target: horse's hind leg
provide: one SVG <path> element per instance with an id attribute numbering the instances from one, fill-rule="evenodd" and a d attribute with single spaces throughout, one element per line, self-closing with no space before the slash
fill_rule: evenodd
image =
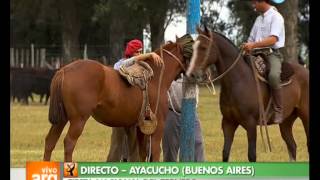
<path id="1" fill-rule="evenodd" d="M 236 130 L 239 125 L 237 122 L 223 118 L 222 121 L 222 128 L 224 136 L 224 140 L 223 155 L 223 162 L 227 162 L 229 160 L 230 150 L 233 142 L 234 136 L 234 134 Z"/>
<path id="2" fill-rule="evenodd" d="M 288 117 L 289 118 L 284 119 L 283 123 L 279 124 L 280 128 L 281 135 L 283 139 L 286 143 L 288 151 L 290 161 L 296 161 L 296 149 L 297 145 L 296 144 L 293 136 L 292 131 L 293 124 L 297 116 L 295 112 Z"/>
<path id="3" fill-rule="evenodd" d="M 54 125 L 52 125 L 45 139 L 45 150 L 43 160 L 46 161 L 50 161 L 52 152 L 55 147 L 58 140 L 67 122 L 68 121 L 63 121 L 58 124 Z"/>
<path id="4" fill-rule="evenodd" d="M 70 126 L 64 140 L 64 161 L 67 162 L 72 162 L 72 156 L 74 149 L 74 148 L 79 137 L 82 133 L 86 122 L 88 120 L 89 116 L 85 118 L 77 117 L 79 118 L 70 119 Z"/>
<path id="5" fill-rule="evenodd" d="M 310 154 L 309 139 L 309 79 L 308 81 L 309 74 L 308 74 L 305 79 L 306 84 L 305 85 L 301 87 L 301 93 L 300 104 L 298 108 L 297 107 L 298 116 L 302 121 L 304 128 L 307 140 L 307 145 L 309 154 Z"/>
<path id="6" fill-rule="evenodd" d="M 310 154 L 309 141 L 309 109 L 308 104 L 306 104 L 300 109 L 298 109 L 298 115 L 302 121 L 304 128 L 307 140 L 307 145 L 309 154 Z"/>

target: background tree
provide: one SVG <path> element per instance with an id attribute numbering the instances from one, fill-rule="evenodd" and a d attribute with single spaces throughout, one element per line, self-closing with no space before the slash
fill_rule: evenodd
<path id="1" fill-rule="evenodd" d="M 200 6 L 201 14 L 201 25 L 205 25 L 209 28 L 217 32 L 227 35 L 231 34 L 234 28 L 233 29 L 233 24 L 231 24 L 223 20 L 222 9 L 224 7 L 227 5 L 227 1 L 219 0 L 201 0 L 201 8 Z"/>
<path id="2" fill-rule="evenodd" d="M 298 44 L 298 19 L 299 11 L 298 0 L 288 0 L 283 3 L 279 5 L 276 6 L 284 18 L 285 20 L 285 30 L 286 34 L 285 41 L 285 47 L 282 52 L 284 56 L 285 61 L 289 61 L 298 62 L 298 51 L 299 53 Z"/>
<path id="3" fill-rule="evenodd" d="M 62 54 L 66 61 L 82 57 L 83 44 L 88 44 L 88 57 L 100 58 L 105 55 L 111 65 L 122 56 L 124 47 L 126 42 L 134 38 L 142 39 L 144 27 L 151 35 L 150 37 L 152 50 L 157 49 L 164 40 L 164 33 L 169 23 L 176 21 L 177 17 L 186 17 L 186 0 L 164 0 L 160 1 L 150 0 L 93 0 L 89 1 L 73 0 L 64 1 L 60 0 L 56 1 L 52 0 L 10 0 L 10 20 L 11 24 L 10 33 L 10 38 L 11 46 L 21 46 L 30 47 L 30 43 L 47 48 L 47 54 L 53 51 L 58 54 Z M 252 26 L 257 15 L 252 9 L 250 1 L 228 0 L 201 0 L 201 24 L 205 24 L 209 27 L 228 36 L 234 42 L 238 45 L 247 40 Z M 286 44 L 288 49 L 285 53 L 286 59 L 294 59 L 302 48 L 303 55 L 308 54 L 308 41 L 309 36 L 308 32 L 309 16 L 309 0 L 287 0 L 285 3 L 277 7 L 285 18 L 294 18 L 286 21 Z M 230 10 L 230 15 L 229 20 L 225 21 L 221 12 L 221 8 L 227 6 Z"/>
<path id="4" fill-rule="evenodd" d="M 164 41 L 164 33 L 169 23 L 173 21 L 175 16 L 179 15 L 185 11 L 185 1 L 181 0 L 165 0 L 161 1 L 149 0 L 110 0 L 108 1 L 101 1 L 95 6 L 96 10 L 95 16 L 98 22 L 104 22 L 102 26 L 110 27 L 105 31 L 109 32 L 110 58 L 113 63 L 119 59 L 123 54 L 123 50 L 125 47 L 126 42 L 134 38 L 142 39 L 143 30 L 145 27 L 150 34 L 151 32 L 151 45 L 153 50 L 159 47 Z"/>
<path id="5" fill-rule="evenodd" d="M 283 3 L 279 5 L 273 4 L 279 11 L 283 16 L 285 20 L 286 41 L 285 44 L 286 47 L 283 52 L 285 60 L 290 61 L 297 61 L 299 52 L 302 44 L 308 48 L 308 35 L 309 13 L 309 0 L 288 0 Z M 231 23 L 235 25 L 238 31 L 235 41 L 238 45 L 243 42 L 246 41 L 250 33 L 251 28 L 258 14 L 253 11 L 250 1 L 246 1 L 230 0 L 228 6 L 231 12 Z"/>

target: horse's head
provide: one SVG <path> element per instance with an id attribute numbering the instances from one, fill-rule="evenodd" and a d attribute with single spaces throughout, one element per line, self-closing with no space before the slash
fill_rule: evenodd
<path id="1" fill-rule="evenodd" d="M 159 49 L 158 53 L 161 54 L 161 52 L 164 56 L 166 54 L 172 62 L 176 62 L 178 66 L 176 67 L 180 69 L 179 74 L 182 72 L 186 73 L 186 68 L 189 63 L 192 56 L 193 49 L 192 48 L 192 47 L 194 43 L 192 36 L 189 34 L 187 34 L 179 38 L 177 37 L 176 36 L 176 41 L 175 43 L 171 42 L 171 41 L 164 45 Z"/>
<path id="2" fill-rule="evenodd" d="M 198 27 L 197 26 L 197 30 L 199 34 L 193 46 L 193 54 L 191 60 L 190 66 L 188 68 L 187 73 L 186 73 L 188 77 L 192 76 L 196 78 L 200 81 L 202 81 L 205 73 L 205 71 L 208 67 L 208 66 L 217 62 L 219 58 L 219 51 L 217 46 L 212 37 L 214 37 L 213 36 L 212 32 L 205 27 L 205 30 L 203 31 Z"/>

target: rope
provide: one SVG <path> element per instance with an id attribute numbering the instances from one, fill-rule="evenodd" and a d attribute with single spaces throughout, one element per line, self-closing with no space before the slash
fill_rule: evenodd
<path id="1" fill-rule="evenodd" d="M 242 46 L 240 47 L 240 51 L 237 57 L 230 67 L 224 72 L 217 77 L 210 82 L 212 83 L 224 77 L 237 63 L 244 54 L 245 52 Z M 212 40 L 208 37 L 202 34 L 199 34 L 199 36 L 203 37 L 207 40 L 209 41 L 209 47 L 212 45 Z M 209 49 L 211 48 L 209 48 L 207 52 L 206 54 L 209 54 Z M 206 56 L 205 59 L 207 58 Z"/>
<path id="2" fill-rule="evenodd" d="M 266 124 L 268 119 L 270 118 L 267 118 L 267 113 L 268 113 L 271 106 L 272 98 L 270 97 L 267 107 L 266 111 L 264 113 L 264 117 L 265 121 L 263 122 L 265 122 L 264 126 L 265 124 L 265 129 L 268 142 L 268 146 L 271 153 L 272 152 L 270 139 L 268 131 L 267 124 Z"/>
<path id="3" fill-rule="evenodd" d="M 173 54 L 167 50 L 166 49 L 162 49 L 162 46 L 160 49 L 160 53 L 163 54 L 162 50 L 163 51 L 165 52 L 174 58 L 179 64 L 184 71 L 186 71 L 186 69 L 182 62 L 178 59 L 180 58 L 178 58 Z M 163 56 L 162 54 L 161 57 Z"/>
<path id="4" fill-rule="evenodd" d="M 263 130 L 262 128 L 263 124 L 265 126 L 266 134 L 268 142 L 268 144 L 270 152 L 271 152 L 271 145 L 269 136 L 267 126 L 268 128 L 265 115 L 263 102 L 262 95 L 257 74 L 257 71 L 254 66 L 252 61 L 250 61 L 251 66 L 253 70 L 253 73 L 256 84 L 258 98 L 259 110 L 259 118 L 260 132 L 262 140 L 263 145 L 266 153 L 267 151 L 263 134 Z M 270 103 L 269 101 L 268 105 Z"/>
<path id="5" fill-rule="evenodd" d="M 162 81 L 164 72 L 165 66 L 166 65 L 162 64 L 160 75 L 158 86 L 157 97 L 155 112 L 155 117 L 157 114 L 159 105 L 161 86 Z M 150 162 L 151 158 L 151 150 L 152 152 L 151 146 L 152 138 L 150 134 L 149 136 L 149 152 L 147 162 Z M 160 54 L 162 60 L 163 58 L 163 48 L 164 47 L 160 46 Z"/>
<path id="6" fill-rule="evenodd" d="M 207 76 L 212 87 L 212 91 L 210 88 L 208 84 L 206 84 L 206 85 L 210 92 L 211 93 L 214 95 L 216 95 L 216 91 L 213 83 L 211 79 L 211 75 L 210 71 L 207 71 Z"/>
<path id="7" fill-rule="evenodd" d="M 179 115 L 181 114 L 177 112 L 174 107 L 172 101 L 171 97 L 169 93 L 170 92 L 167 92 L 168 98 L 169 96 L 169 101 L 173 111 L 178 115 Z M 172 93 L 174 93 L 173 91 Z"/>
<path id="8" fill-rule="evenodd" d="M 151 141 L 152 143 L 151 139 L 152 141 L 151 137 L 152 138 L 150 134 L 149 137 L 149 153 L 148 157 L 147 162 L 150 162 L 151 158 Z"/>
<path id="9" fill-rule="evenodd" d="M 213 78 L 212 83 L 222 78 L 235 66 L 238 61 L 239 63 L 239 61 L 244 53 L 244 49 L 242 47 L 236 59 L 230 67 L 224 72 L 214 79 Z"/>
<path id="10" fill-rule="evenodd" d="M 159 106 L 160 92 L 161 89 L 160 89 L 163 77 L 164 69 L 165 69 L 165 65 L 163 64 L 161 68 L 160 76 L 158 86 L 157 99 L 155 111 L 155 115 L 157 115 L 158 107 Z M 162 60 L 163 58 L 163 48 L 164 47 L 160 46 L 160 56 Z"/>

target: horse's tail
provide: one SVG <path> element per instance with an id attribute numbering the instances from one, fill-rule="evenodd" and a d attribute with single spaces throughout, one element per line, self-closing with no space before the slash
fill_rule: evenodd
<path id="1" fill-rule="evenodd" d="M 57 71 L 52 80 L 50 88 L 50 98 L 49 115 L 49 119 L 50 123 L 54 125 L 67 120 L 67 118 L 64 104 L 62 94 L 62 88 L 64 77 L 64 69 Z"/>

